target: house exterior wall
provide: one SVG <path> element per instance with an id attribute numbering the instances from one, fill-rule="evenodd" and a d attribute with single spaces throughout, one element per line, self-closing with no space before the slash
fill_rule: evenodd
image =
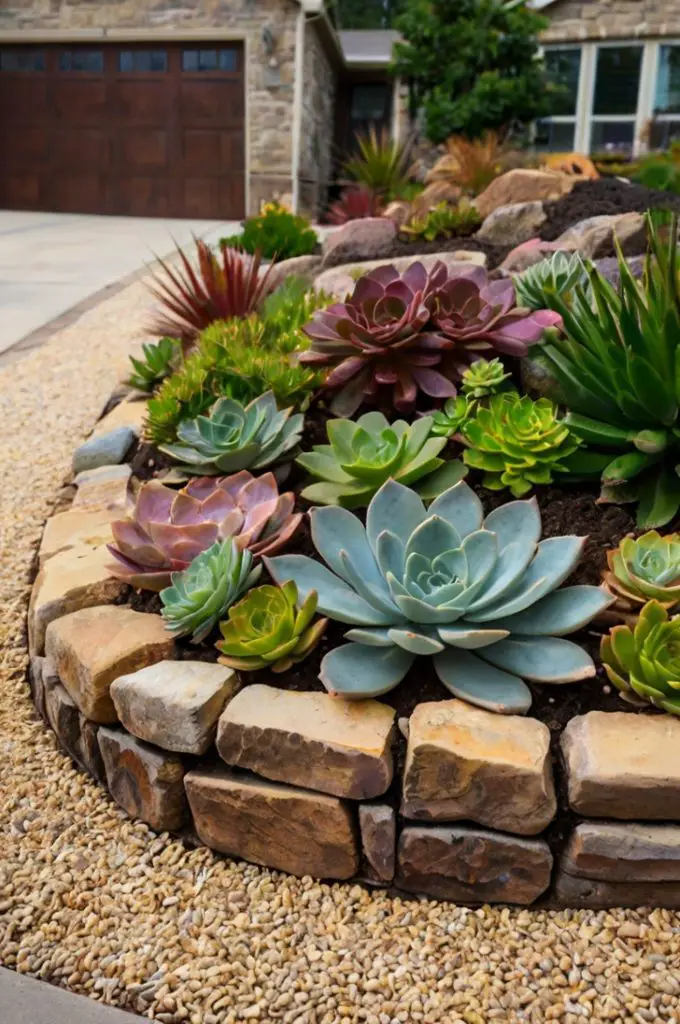
<path id="1" fill-rule="evenodd" d="M 680 0 L 559 0 L 543 9 L 542 13 L 550 19 L 550 26 L 542 36 L 544 42 L 576 41 L 590 39 L 611 39 L 673 35 L 680 36 Z"/>
<path id="2" fill-rule="evenodd" d="M 305 25 L 299 173 L 299 211 L 308 215 L 316 214 L 324 203 L 332 174 L 332 150 L 337 82 L 335 71 L 322 44 L 313 21 Z"/>

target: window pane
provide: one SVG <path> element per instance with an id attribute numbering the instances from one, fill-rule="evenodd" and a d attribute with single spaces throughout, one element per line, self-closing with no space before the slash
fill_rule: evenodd
<path id="1" fill-rule="evenodd" d="M 104 68 L 104 59 L 103 52 L 98 50 L 76 50 L 74 51 L 63 51 L 59 57 L 59 69 L 64 72 L 77 72 L 102 73 Z"/>
<path id="2" fill-rule="evenodd" d="M 387 113 L 387 108 L 389 93 L 389 87 L 383 84 L 355 85 L 352 91 L 351 116 L 352 121 L 379 121 L 384 119 Z"/>
<path id="3" fill-rule="evenodd" d="M 198 50 L 184 50 L 182 53 L 182 70 L 188 72 L 198 71 Z"/>
<path id="4" fill-rule="evenodd" d="M 680 120 L 673 120 L 653 121 L 650 127 L 649 145 L 651 149 L 668 149 L 672 143 L 680 140 Z"/>
<path id="5" fill-rule="evenodd" d="M 198 64 L 199 70 L 204 71 L 213 71 L 217 69 L 217 50 L 200 50 Z"/>
<path id="6" fill-rule="evenodd" d="M 592 125 L 591 141 L 590 146 L 591 151 L 608 150 L 627 152 L 631 151 L 633 146 L 635 126 L 633 121 L 611 122 L 600 122 L 594 121 Z"/>
<path id="7" fill-rule="evenodd" d="M 167 59 L 166 52 L 161 50 L 157 51 L 139 50 L 135 51 L 121 51 L 119 55 L 119 71 L 124 73 L 135 72 L 147 73 L 152 72 L 165 72 L 167 69 Z"/>
<path id="8" fill-rule="evenodd" d="M 620 47 L 602 47 L 598 49 L 593 113 L 606 115 L 623 114 L 636 114 L 643 46 L 622 46 Z"/>
<path id="9" fill-rule="evenodd" d="M 150 51 L 150 70 L 154 72 L 167 72 L 167 55 L 165 51 L 159 50 Z"/>
<path id="10" fill-rule="evenodd" d="M 659 68 L 656 91 L 655 108 L 655 113 L 680 113 L 680 46 L 662 45 L 659 50 Z"/>
<path id="11" fill-rule="evenodd" d="M 119 72 L 132 72 L 134 69 L 134 53 L 131 51 L 121 51 L 119 55 Z"/>
<path id="12" fill-rule="evenodd" d="M 238 51 L 233 48 L 231 49 L 224 49 L 220 51 L 219 58 L 219 69 L 222 71 L 236 71 L 238 67 Z"/>
<path id="13" fill-rule="evenodd" d="M 39 72 L 45 70 L 44 51 L 36 50 L 17 50 L 7 49 L 0 51 L 0 71 L 9 72 Z"/>
<path id="14" fill-rule="evenodd" d="M 540 121 L 536 123 L 534 145 L 534 149 L 550 152 L 571 152 L 574 148 L 575 123 L 556 123 L 549 121 Z"/>
<path id="15" fill-rule="evenodd" d="M 574 115 L 576 110 L 581 60 L 581 49 L 548 49 L 545 53 L 545 64 L 549 80 L 562 87 L 563 92 L 555 104 L 554 115 L 567 116 Z"/>

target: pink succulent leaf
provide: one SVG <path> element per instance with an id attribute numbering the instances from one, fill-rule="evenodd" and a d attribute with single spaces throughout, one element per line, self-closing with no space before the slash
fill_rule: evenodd
<path id="1" fill-rule="evenodd" d="M 197 554 L 209 547 L 217 540 L 218 531 L 217 524 L 206 522 L 194 524 L 178 525 L 157 522 L 149 524 L 150 533 L 155 544 L 167 553 L 169 558 L 182 558 L 186 556 L 177 554 L 180 548 L 188 547 L 195 552 L 188 560 L 190 561 Z"/>
<path id="2" fill-rule="evenodd" d="M 275 475 L 270 471 L 258 477 L 253 477 L 241 490 L 238 496 L 238 506 L 246 513 L 263 502 L 278 498 L 278 489 Z"/>
<path id="3" fill-rule="evenodd" d="M 254 556 L 262 556 L 272 554 L 284 547 L 293 536 L 299 527 L 303 517 L 301 513 L 297 513 L 288 519 L 278 532 L 270 534 L 265 532 L 258 541 L 251 546 L 251 551 Z"/>
<path id="4" fill-rule="evenodd" d="M 425 368 L 414 368 L 412 372 L 415 380 L 418 385 L 423 392 L 431 397 L 438 398 L 443 398 L 454 397 L 456 394 L 456 388 L 444 375 L 434 370 Z"/>
<path id="5" fill-rule="evenodd" d="M 176 491 L 164 485 L 159 481 L 151 480 L 141 486 L 136 502 L 135 519 L 143 530 L 147 530 L 149 522 L 169 518 L 173 503 L 177 495 Z"/>
<path id="6" fill-rule="evenodd" d="M 203 521 L 205 517 L 202 514 L 204 502 L 191 496 L 185 492 L 181 492 L 177 494 L 173 503 L 171 517 L 174 524 L 182 526 L 194 524 Z"/>
<path id="7" fill-rule="evenodd" d="M 286 492 L 279 497 L 277 508 L 270 518 L 267 528 L 267 533 L 274 533 L 280 529 L 293 513 L 295 501 L 295 495 L 291 492 Z"/>
<path id="8" fill-rule="evenodd" d="M 366 368 L 366 361 L 360 357 L 352 357 L 345 360 L 330 373 L 326 381 L 326 387 L 333 388 L 345 384 Z"/>
<path id="9" fill-rule="evenodd" d="M 140 529 L 138 525 L 131 520 L 120 520 L 111 523 L 111 530 L 115 544 L 115 548 L 122 556 L 141 564 L 153 567 L 162 567 L 167 565 L 167 555 L 153 543 L 152 538 Z"/>
<path id="10" fill-rule="evenodd" d="M 235 536 L 240 533 L 245 517 L 243 511 L 238 508 L 234 508 L 220 521 L 218 521 L 218 539 L 224 539 Z"/>

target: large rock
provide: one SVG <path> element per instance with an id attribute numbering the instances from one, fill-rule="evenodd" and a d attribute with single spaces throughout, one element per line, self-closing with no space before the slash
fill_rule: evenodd
<path id="1" fill-rule="evenodd" d="M 105 545 L 95 548 L 79 546 L 64 550 L 45 562 L 36 579 L 32 590 L 28 614 L 29 645 L 32 653 L 42 654 L 44 650 L 45 633 L 49 623 L 69 613 L 89 607 L 114 603 L 128 590 L 127 584 L 111 576 L 109 572 L 111 557 Z"/>
<path id="2" fill-rule="evenodd" d="M 129 674 L 121 676 L 111 685 L 111 694 L 119 719 L 128 731 L 138 738 L 169 751 L 202 754 L 208 750 L 214 738 L 218 719 L 226 703 L 238 691 L 239 679 L 234 671 L 216 663 L 193 661 L 162 661 Z"/>
<path id="3" fill-rule="evenodd" d="M 102 727 L 99 731 L 99 743 L 105 767 L 107 784 L 111 796 L 130 816 L 141 819 L 156 831 L 174 831 L 181 827 L 186 816 L 186 800 L 183 782 L 185 771 L 182 761 L 178 757 L 159 750 L 138 740 L 124 731 Z"/>
<path id="4" fill-rule="evenodd" d="M 147 414 L 146 396 L 142 398 L 125 398 L 95 424 L 92 433 L 93 438 L 109 433 L 122 427 L 129 428 L 137 439 L 142 435 L 143 427 Z"/>
<path id="5" fill-rule="evenodd" d="M 680 909 L 680 886 L 675 882 L 636 882 L 608 881 L 580 878 L 560 870 L 556 876 L 553 892 L 554 900 L 560 905 L 572 908 L 585 908 L 598 909 L 614 907 L 634 908 L 643 907 L 662 907 L 670 909 Z"/>
<path id="6" fill-rule="evenodd" d="M 233 773 L 226 769 L 212 771 L 192 771 L 185 776 L 185 784 L 196 830 L 201 840 L 210 848 L 299 876 L 310 875 L 320 878 L 347 879 L 356 873 L 359 861 L 355 831 L 349 806 L 337 798 Z"/>
<path id="7" fill-rule="evenodd" d="M 376 701 L 344 701 L 324 693 L 286 691 L 260 684 L 254 684 L 245 688 L 228 704 L 220 718 L 217 737 L 218 752 L 227 764 L 249 769 L 267 778 L 354 799 L 369 799 L 383 794 L 392 782 L 393 768 L 391 747 L 395 734 L 393 709 Z"/>
<path id="8" fill-rule="evenodd" d="M 121 426 L 97 434 L 79 446 L 73 454 L 72 467 L 74 475 L 94 468 L 122 463 L 136 436 L 134 430 L 128 426 Z"/>
<path id="9" fill-rule="evenodd" d="M 680 881 L 680 827 L 631 823 L 626 825 L 603 822 L 588 822 L 577 825 L 571 835 L 561 860 L 561 867 L 570 874 L 585 878 L 616 882 Z"/>
<path id="10" fill-rule="evenodd" d="M 45 706 L 47 722 L 54 732 L 61 746 L 78 765 L 99 781 L 105 780 L 104 767 L 98 741 L 98 727 L 86 719 L 80 713 L 75 703 L 60 683 L 54 683 L 46 687 L 45 698 Z"/>
<path id="11" fill-rule="evenodd" d="M 64 550 L 78 546 L 95 547 L 112 542 L 111 521 L 120 517 L 120 510 L 108 508 L 87 509 L 73 508 L 55 515 L 47 520 L 39 549 L 39 565 L 42 566 L 46 560 Z"/>
<path id="12" fill-rule="evenodd" d="M 363 854 L 369 866 L 371 878 L 381 882 L 391 882 L 395 872 L 396 838 L 396 812 L 390 805 L 364 803 L 359 805 L 359 822 Z"/>
<path id="13" fill-rule="evenodd" d="M 318 255 L 306 255 L 289 258 L 274 264 L 267 278 L 273 290 L 277 289 L 290 277 L 302 279 L 309 285 L 311 285 L 322 264 L 322 257 Z M 259 273 L 264 273 L 264 266 Z"/>
<path id="14" fill-rule="evenodd" d="M 667 715 L 648 715 L 629 713 L 592 711 L 585 715 L 573 718 L 564 730 L 561 742 L 567 770 L 569 803 L 573 809 L 586 816 L 628 820 L 651 819 L 680 820 L 680 719 Z"/>
<path id="15" fill-rule="evenodd" d="M 549 847 L 543 840 L 528 840 L 493 832 L 462 827 L 431 827 L 407 826 L 401 833 L 398 844 L 396 885 L 407 891 L 459 902 L 487 903 L 492 902 L 530 904 L 548 888 L 553 859 Z"/>
<path id="16" fill-rule="evenodd" d="M 495 714 L 457 700 L 419 704 L 411 716 L 403 786 L 402 813 L 404 817 L 433 821 L 466 819 L 506 831 L 530 836 L 539 832 L 554 818 L 556 803 L 549 750 L 550 734 L 546 726 L 534 719 Z"/>
<path id="17" fill-rule="evenodd" d="M 506 245 L 516 246 L 534 237 L 546 218 L 542 203 L 537 201 L 498 206 L 484 221 L 475 237 L 490 244 L 501 246 Z"/>
<path id="18" fill-rule="evenodd" d="M 558 199 L 570 192 L 576 182 L 583 179 L 577 176 L 557 172 L 518 168 L 511 170 L 499 176 L 479 195 L 475 198 L 474 203 L 482 218 L 486 219 L 496 208 L 506 205 L 538 201 L 544 202 Z"/>
<path id="19" fill-rule="evenodd" d="M 457 250 L 455 251 L 398 257 L 390 260 L 373 260 L 339 265 L 324 271 L 315 278 L 314 287 L 340 299 L 352 292 L 359 277 L 381 266 L 392 265 L 402 274 L 413 262 L 420 262 L 428 270 L 438 261 L 443 262 L 451 272 L 461 272 L 473 266 L 486 266 L 487 257 L 485 253 L 468 250 Z"/>
<path id="20" fill-rule="evenodd" d="M 546 242 L 539 238 L 531 238 L 512 249 L 507 255 L 501 264 L 499 269 L 509 274 L 519 274 L 536 264 L 551 256 L 559 249 L 565 250 L 563 246 L 559 246 L 554 242 Z"/>
<path id="21" fill-rule="evenodd" d="M 165 630 L 162 618 L 156 615 L 140 613 L 123 606 L 99 606 L 70 613 L 49 624 L 46 635 L 46 653 L 65 687 L 85 717 L 98 723 L 112 723 L 118 719 L 110 693 L 111 683 L 120 676 L 174 656 L 176 646 Z"/>
<path id="22" fill-rule="evenodd" d="M 132 501 L 130 483 L 131 469 L 128 464 L 100 467 L 96 469 L 84 471 L 77 476 L 74 482 L 77 488 L 72 507 L 85 510 L 115 510 L 122 518 Z"/>
<path id="23" fill-rule="evenodd" d="M 373 259 L 389 253 L 397 237 L 397 226 L 390 218 L 370 217 L 350 221 L 339 228 L 327 234 L 322 244 L 322 253 L 325 261 L 332 252 L 336 257 L 339 253 L 345 255 L 351 260 Z"/>
<path id="24" fill-rule="evenodd" d="M 593 259 L 609 255 L 614 247 L 616 239 L 624 255 L 631 256 L 645 252 L 647 235 L 645 218 L 642 214 L 634 212 L 620 214 L 595 216 L 579 222 L 563 233 L 556 241 L 562 247 L 577 249 L 585 256 Z"/>

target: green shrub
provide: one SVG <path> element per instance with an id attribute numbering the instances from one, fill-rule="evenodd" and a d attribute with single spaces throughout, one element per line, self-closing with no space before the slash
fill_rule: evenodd
<path id="1" fill-rule="evenodd" d="M 461 202 L 457 207 L 442 201 L 434 207 L 424 216 L 415 218 L 401 228 L 401 233 L 413 238 L 428 241 L 433 241 L 439 238 L 461 237 L 473 234 L 479 227 L 481 223 L 481 218 L 474 206 Z"/>
<path id="2" fill-rule="evenodd" d="M 318 243 L 318 237 L 307 219 L 290 211 L 275 201 L 264 205 L 259 215 L 245 220 L 242 234 L 220 239 L 220 247 L 238 247 L 252 254 L 259 251 L 263 259 L 282 260 L 313 253 Z"/>
<path id="3" fill-rule="evenodd" d="M 639 161 L 635 172 L 631 176 L 633 181 L 652 189 L 680 194 L 680 164 L 672 153 L 665 154 L 652 154 Z"/>

